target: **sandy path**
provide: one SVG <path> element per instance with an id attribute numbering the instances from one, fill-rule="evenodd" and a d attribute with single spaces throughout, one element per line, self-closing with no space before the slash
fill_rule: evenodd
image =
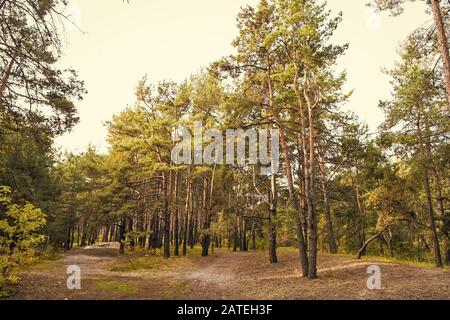
<path id="1" fill-rule="evenodd" d="M 11 299 L 446 299 L 450 300 L 450 271 L 429 267 L 423 267 L 379 261 L 356 260 L 349 257 L 319 256 L 319 279 L 312 281 L 300 277 L 298 256 L 294 250 L 279 250 L 279 263 L 275 265 L 268 263 L 267 252 L 258 252 L 234 253 L 223 250 L 208 257 L 193 255 L 186 257 L 169 259 L 153 270 L 111 271 L 112 267 L 118 263 L 127 264 L 135 255 L 119 255 L 117 244 L 101 244 L 96 246 L 73 250 L 63 256 L 60 260 L 52 261 L 26 269 L 22 274 L 23 281 L 14 290 Z M 366 286 L 367 276 L 367 265 L 378 264 L 382 272 L 382 290 L 368 290 Z M 82 273 L 82 290 L 68 290 L 66 284 L 67 276 L 66 272 L 68 265 L 79 265 Z M 163 258 L 150 257 L 142 259 L 154 259 L 161 262 Z"/>
<path id="2" fill-rule="evenodd" d="M 239 267 L 240 263 L 236 263 L 235 259 L 230 259 L 230 255 L 220 255 L 213 259 L 212 259 L 195 270 L 186 273 L 183 277 L 183 279 L 189 282 L 191 287 L 195 288 L 200 299 L 227 299 L 234 290 L 236 278 L 236 272 L 235 268 Z"/>

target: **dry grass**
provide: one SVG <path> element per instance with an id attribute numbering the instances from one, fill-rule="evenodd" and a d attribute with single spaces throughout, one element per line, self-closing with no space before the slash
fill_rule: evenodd
<path id="1" fill-rule="evenodd" d="M 99 290 L 103 291 L 107 293 L 133 293 L 137 291 L 137 289 L 135 285 L 131 283 L 127 283 L 122 281 L 112 281 L 98 280 L 95 284 L 95 288 Z"/>
<path id="2" fill-rule="evenodd" d="M 318 263 L 318 279 L 314 280 L 303 279 L 300 275 L 300 267 L 297 251 L 291 248 L 282 248 L 278 249 L 279 263 L 272 266 L 268 261 L 268 253 L 262 251 L 243 253 L 229 252 L 225 249 L 216 250 L 214 254 L 208 257 L 200 257 L 197 247 L 185 257 L 173 257 L 167 260 L 159 256 L 146 256 L 144 251 L 119 256 L 115 247 L 94 247 L 87 249 L 76 249 L 60 260 L 46 262 L 45 266 L 28 269 L 22 276 L 24 280 L 13 295 L 12 299 L 205 299 L 450 299 L 450 271 L 422 265 L 416 265 L 394 262 L 378 258 L 368 258 L 357 260 L 350 256 L 320 255 Z M 65 268 L 70 264 L 79 264 L 82 271 L 82 290 L 67 290 Z M 378 290 L 369 290 L 366 286 L 367 276 L 367 265 L 376 264 L 381 268 L 382 289 Z"/>

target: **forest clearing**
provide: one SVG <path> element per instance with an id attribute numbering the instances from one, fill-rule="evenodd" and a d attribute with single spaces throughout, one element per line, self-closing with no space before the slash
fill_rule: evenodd
<path id="1" fill-rule="evenodd" d="M 175 257 L 168 261 L 160 257 L 134 253 L 121 256 L 117 253 L 118 243 L 101 243 L 90 247 L 76 249 L 57 260 L 44 262 L 28 269 L 21 284 L 15 290 L 9 299 L 41 299 L 50 300 L 79 299 L 83 300 L 122 299 L 242 300 L 286 300 L 326 300 L 361 299 L 365 300 L 384 299 L 450 299 L 450 269 L 441 270 L 428 266 L 390 262 L 386 260 L 372 259 L 357 260 L 350 257 L 328 255 L 319 255 L 318 281 L 312 282 L 302 278 L 297 261 L 295 248 L 280 248 L 279 253 L 280 262 L 275 265 L 267 262 L 266 253 L 262 251 L 250 252 L 231 252 L 224 248 L 218 249 L 209 257 L 203 258 L 199 256 L 199 248 L 185 257 Z M 67 265 L 78 264 L 82 271 L 81 290 L 69 290 L 66 285 L 67 277 L 66 271 Z M 377 290 L 369 290 L 366 285 L 367 276 L 366 267 L 373 264 L 379 265 L 381 269 L 382 287 Z"/>

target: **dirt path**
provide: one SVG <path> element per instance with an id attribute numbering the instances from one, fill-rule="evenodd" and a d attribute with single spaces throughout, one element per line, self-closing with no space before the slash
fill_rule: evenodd
<path id="1" fill-rule="evenodd" d="M 208 294 L 208 288 L 213 286 L 215 295 L 225 299 L 233 289 L 233 283 L 235 280 L 235 275 L 233 271 L 232 264 L 230 267 L 229 257 L 224 255 L 220 255 L 209 264 L 197 270 L 190 272 L 183 276 L 183 279 L 188 281 L 199 290 Z"/>
<path id="2" fill-rule="evenodd" d="M 22 275 L 23 281 L 15 289 L 10 299 L 450 299 L 450 271 L 435 268 L 391 263 L 384 261 L 363 261 L 345 257 L 323 255 L 319 259 L 319 278 L 313 281 L 301 278 L 296 250 L 279 249 L 279 263 L 273 266 L 269 263 L 265 252 L 236 253 L 220 250 L 208 257 L 199 257 L 198 253 L 192 253 L 186 257 L 177 257 L 166 260 L 156 256 L 149 257 L 137 254 L 118 255 L 118 244 L 101 244 L 81 249 L 75 249 L 65 255 L 60 260 L 44 262 L 24 270 Z M 381 269 L 382 288 L 378 290 L 367 290 L 367 266 L 377 264 Z M 81 290 L 68 290 L 66 283 L 67 277 L 66 270 L 69 265 L 78 265 L 81 270 Z"/>

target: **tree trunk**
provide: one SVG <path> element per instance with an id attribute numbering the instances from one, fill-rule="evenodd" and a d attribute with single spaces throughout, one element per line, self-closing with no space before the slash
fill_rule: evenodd
<path id="1" fill-rule="evenodd" d="M 327 170 L 325 164 L 325 158 L 323 155 L 321 147 L 319 150 L 319 163 L 321 174 L 321 184 L 324 202 L 324 210 L 326 219 L 327 233 L 330 251 L 330 253 L 335 254 L 337 253 L 337 245 L 336 245 L 331 215 L 329 195 L 328 185 Z"/>
<path id="2" fill-rule="evenodd" d="M 176 172 L 175 175 L 174 199 L 175 210 L 174 225 L 174 256 L 179 256 L 179 224 L 178 209 L 177 204 L 178 204 L 177 200 L 178 194 L 178 172 Z"/>
<path id="3" fill-rule="evenodd" d="M 422 117 L 421 109 L 418 107 L 417 118 L 417 131 L 419 142 L 419 152 L 427 158 L 426 167 L 424 168 L 425 172 L 424 174 L 425 190 L 427 205 L 427 210 L 430 230 L 432 234 L 435 262 L 437 267 L 443 267 L 441 255 L 440 250 L 440 246 L 436 228 L 433 210 L 432 198 L 430 184 L 430 177 L 429 177 L 431 157 L 431 150 L 429 141 L 423 139 L 422 129 L 421 125 Z M 424 124 L 425 122 L 425 130 L 428 131 L 428 119 L 425 115 Z"/>
<path id="4" fill-rule="evenodd" d="M 235 215 L 236 214 L 235 222 L 234 233 L 233 250 L 235 252 L 237 251 L 237 247 L 239 239 L 238 238 L 238 216 L 236 211 Z"/>
<path id="5" fill-rule="evenodd" d="M 107 226 L 104 226 L 104 230 L 102 238 L 102 242 L 108 242 L 109 229 L 109 225 L 105 225 Z"/>
<path id="6" fill-rule="evenodd" d="M 303 180 L 300 184 L 304 189 L 304 208 L 306 217 L 305 221 L 306 225 L 305 238 L 305 248 L 308 248 L 309 254 L 307 261 L 308 277 L 311 278 L 315 278 L 316 261 L 309 261 L 317 256 L 315 250 L 311 251 L 316 245 L 313 216 L 314 216 L 314 208 L 311 190 L 311 183 L 313 180 L 310 176 L 313 171 L 310 169 L 312 164 L 308 159 L 308 152 L 315 151 L 312 149 L 308 149 L 307 133 L 306 132 L 307 128 L 304 104 L 297 87 L 297 74 L 295 77 L 295 90 L 298 102 L 301 129 L 300 140 L 302 151 Z M 310 142 L 315 140 L 310 134 Z M 314 156 L 314 154 L 309 157 L 310 161 Z M 300 230 L 297 230 L 297 234 L 299 234 Z M 314 125 L 310 124 L 310 128 Z"/>
<path id="7" fill-rule="evenodd" d="M 109 238 L 109 242 L 113 242 L 115 240 L 114 238 L 116 231 L 115 224 L 111 224 L 110 229 Z"/>
<path id="8" fill-rule="evenodd" d="M 131 235 L 129 238 L 130 241 L 129 248 L 130 251 L 134 251 L 135 245 L 135 239 L 134 235 Z M 130 218 L 129 220 L 129 224 L 128 231 L 132 233 L 133 233 L 134 230 L 133 225 L 133 218 Z"/>
<path id="9" fill-rule="evenodd" d="M 425 181 L 425 188 L 427 203 L 427 211 L 429 220 L 430 228 L 432 235 L 434 250 L 435 262 L 437 267 L 443 267 L 440 250 L 440 246 L 435 223 L 433 212 L 431 193 L 430 186 L 429 178 L 430 177 L 426 176 Z"/>
<path id="10" fill-rule="evenodd" d="M 276 175 L 272 173 L 271 180 L 271 186 L 269 192 L 269 250 L 269 259 L 270 263 L 277 263 L 278 261 L 276 250 L 277 244 L 276 223 L 273 221 L 276 220 L 277 211 L 276 206 L 277 195 L 276 182 Z"/>
<path id="11" fill-rule="evenodd" d="M 84 222 L 82 230 L 82 234 L 80 246 L 82 247 L 86 246 L 87 236 L 87 224 L 85 223 Z"/>
<path id="12" fill-rule="evenodd" d="M 202 201 L 203 215 L 204 219 L 203 226 L 201 241 L 202 251 L 201 256 L 208 256 L 208 252 L 211 240 L 209 232 L 210 232 L 210 214 L 208 204 L 208 188 L 209 184 L 207 178 L 203 178 L 203 194 Z"/>
<path id="13" fill-rule="evenodd" d="M 448 39 L 446 33 L 441 11 L 440 4 L 440 0 L 431 0 L 431 6 L 433 14 L 439 46 L 439 48 L 444 67 L 445 82 L 446 86 L 448 107 L 450 111 L 450 57 L 448 43 Z"/>
<path id="14" fill-rule="evenodd" d="M 270 263 L 277 263 L 278 261 L 276 251 L 276 223 L 274 223 L 274 219 L 276 219 L 276 215 L 277 195 L 277 187 L 276 174 L 274 166 L 274 154 L 272 148 L 272 135 L 270 134 L 270 149 L 271 168 L 270 187 L 268 199 L 269 208 L 269 259 Z M 267 68 L 267 79 L 268 97 L 268 110 L 270 115 L 275 116 L 273 105 L 273 94 L 272 71 L 272 67 L 270 59 L 270 53 L 266 52 L 265 61 Z M 273 125 L 269 125 L 269 129 L 271 129 Z"/>
<path id="15" fill-rule="evenodd" d="M 126 225 L 125 218 L 123 218 L 122 217 L 121 222 L 119 229 L 119 237 L 120 245 L 119 252 L 120 254 L 124 254 L 125 250 L 125 241 Z"/>
<path id="16" fill-rule="evenodd" d="M 70 250 L 71 236 L 72 223 L 69 221 L 67 233 L 67 235 L 65 243 L 65 250 L 68 251 Z M 71 221 L 71 218 L 70 219 Z"/>
<path id="17" fill-rule="evenodd" d="M 364 208 L 362 203 L 361 200 L 358 182 L 358 172 L 356 172 L 353 182 L 354 187 L 355 191 L 355 198 L 356 206 L 358 213 L 358 219 L 356 229 L 357 227 L 358 231 L 360 246 L 363 247 L 363 246 L 366 241 L 365 231 L 364 216 Z M 361 254 L 365 256 L 365 249 L 364 249 Z"/>
<path id="18" fill-rule="evenodd" d="M 168 259 L 170 256 L 170 221 L 169 198 L 171 189 L 170 184 L 171 186 L 171 174 L 170 172 L 168 180 L 167 178 L 167 174 L 163 172 L 163 176 L 164 192 L 164 259 Z"/>
<path id="19" fill-rule="evenodd" d="M 204 234 L 202 237 L 201 245 L 202 247 L 202 251 L 201 256 L 208 256 L 209 247 L 211 242 L 211 238 L 209 234 Z M 204 225 L 203 231 L 204 230 L 208 230 L 209 228 L 209 224 L 206 222 Z"/>
<path id="20" fill-rule="evenodd" d="M 392 232 L 391 228 L 387 228 L 388 232 L 386 234 L 386 231 L 383 235 L 384 238 L 388 248 L 391 259 L 392 258 L 394 257 L 394 253 L 392 245 Z"/>
<path id="21" fill-rule="evenodd" d="M 192 215 L 191 222 L 190 239 L 191 239 L 190 244 L 190 248 L 193 249 L 195 244 L 197 241 L 197 233 L 198 215 L 198 209 L 197 207 L 195 208 L 196 212 L 195 217 L 192 211 Z"/>
<path id="22" fill-rule="evenodd" d="M 192 189 L 191 183 L 190 170 L 189 172 L 186 179 L 186 189 L 187 187 L 186 194 L 185 210 L 184 225 L 184 229 L 182 251 L 182 255 L 186 257 L 187 251 L 188 236 L 190 227 L 190 222 L 189 224 L 191 213 L 190 215 L 189 211 L 192 206 L 191 205 L 191 187 Z"/>
<path id="23" fill-rule="evenodd" d="M 253 222 L 252 227 L 252 232 L 251 230 L 252 238 L 252 250 L 256 250 L 256 232 L 255 228 L 256 230 L 255 222 Z"/>
<path id="24" fill-rule="evenodd" d="M 309 240 L 308 261 L 309 265 L 308 278 L 314 280 L 317 276 L 317 270 L 316 266 L 317 262 L 317 216 L 314 201 L 315 203 L 315 139 L 314 116 L 314 108 L 305 88 L 305 98 L 307 101 L 308 109 L 309 131 L 309 186 L 308 199 L 309 197 L 308 206 L 308 218 Z"/>
<path id="25" fill-rule="evenodd" d="M 357 255 L 357 259 L 361 259 L 362 255 L 365 253 L 366 249 L 369 244 L 380 236 L 384 231 L 387 227 L 386 227 L 381 231 L 380 231 L 376 234 L 370 238 L 366 241 L 364 243 L 360 249 L 358 251 Z"/>
<path id="26" fill-rule="evenodd" d="M 243 221 L 243 246 L 242 244 L 243 248 L 243 251 L 248 251 L 247 241 L 246 230 L 246 218 L 244 218 Z"/>
<path id="27" fill-rule="evenodd" d="M 273 219 L 276 218 L 276 209 L 272 209 L 270 210 L 269 211 L 269 259 L 270 263 L 276 263 L 278 262 L 276 250 L 276 227 L 274 223 L 273 224 Z"/>
<path id="28" fill-rule="evenodd" d="M 9 77 L 11 76 L 13 70 L 12 70 L 17 56 L 17 52 L 15 52 L 13 57 L 8 64 L 8 65 L 4 73 L 3 79 L 2 80 L 0 84 L 0 95 L 2 95 L 4 90 L 7 88 L 8 84 Z"/>
<path id="29" fill-rule="evenodd" d="M 287 179 L 288 187 L 289 198 L 290 204 L 296 213 L 296 231 L 298 244 L 298 248 L 303 277 L 306 277 L 308 274 L 308 259 L 307 252 L 305 244 L 304 236 L 301 223 L 300 211 L 300 207 L 298 203 L 297 199 L 295 195 L 293 179 L 291 165 L 289 157 L 288 147 L 286 141 L 284 126 L 280 122 L 279 126 L 281 146 L 285 165 L 285 170 Z"/>

